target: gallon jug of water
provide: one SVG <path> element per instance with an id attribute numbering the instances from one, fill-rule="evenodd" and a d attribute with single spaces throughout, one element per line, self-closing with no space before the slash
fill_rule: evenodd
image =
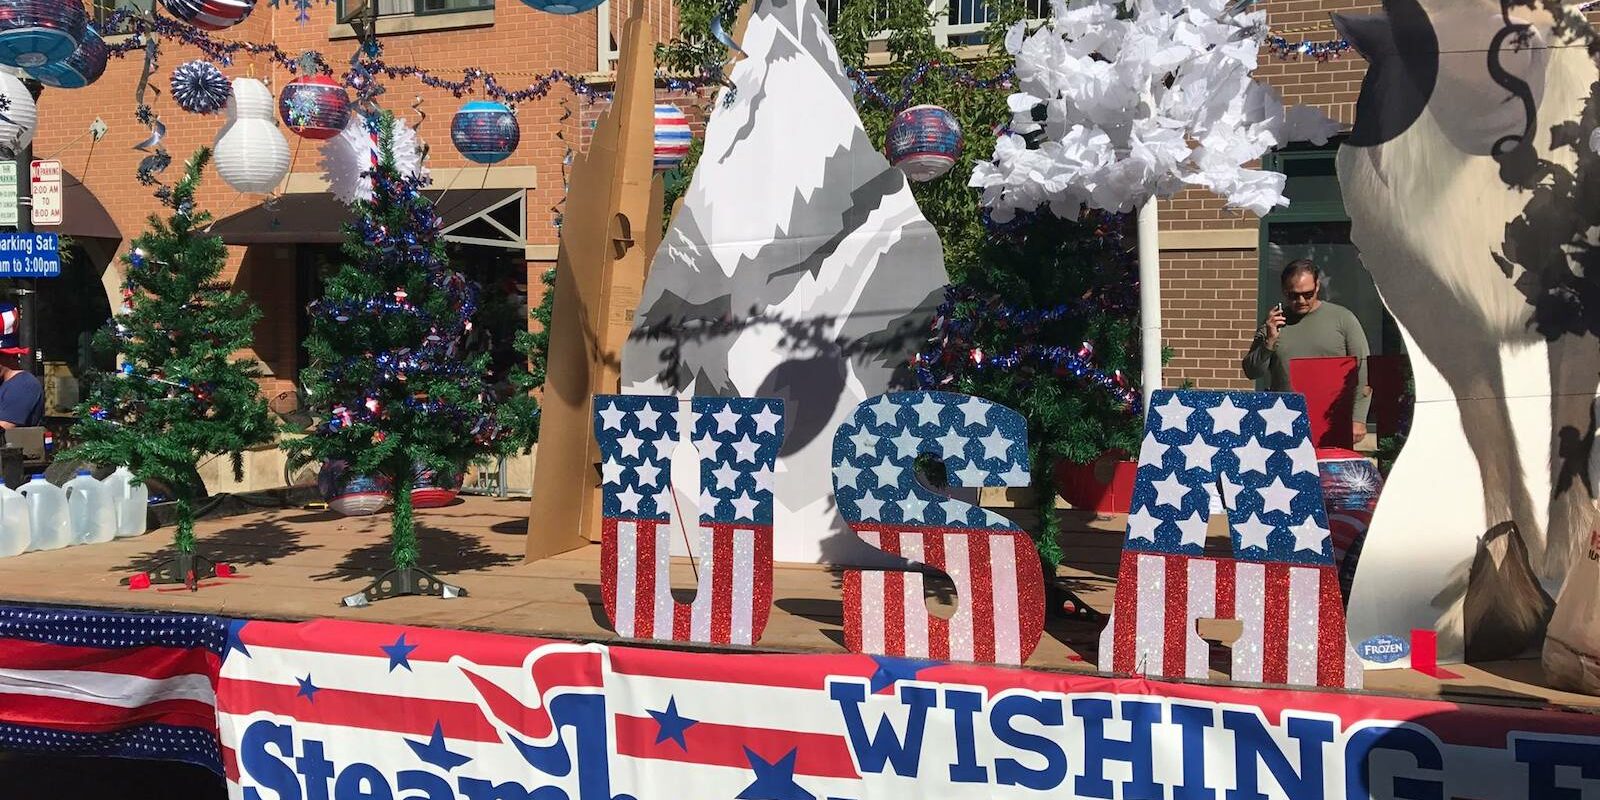
<path id="1" fill-rule="evenodd" d="M 117 510 L 107 486 L 92 477 L 89 469 L 80 469 L 75 477 L 64 485 L 72 525 L 73 543 L 78 544 L 106 542 L 116 537 L 117 527 Z"/>
<path id="2" fill-rule="evenodd" d="M 116 508 L 117 526 L 117 537 L 138 537 L 146 532 L 148 505 L 148 489 L 146 485 L 135 483 L 135 476 L 125 467 L 119 467 L 103 482 Z"/>
<path id="3" fill-rule="evenodd" d="M 47 481 L 43 474 L 36 474 L 17 491 L 27 499 L 29 512 L 31 536 L 29 550 L 45 550 L 61 548 L 72 542 L 71 524 L 65 491 Z"/>
<path id="4" fill-rule="evenodd" d="M 10 488 L 0 485 L 0 557 L 16 555 L 28 549 L 31 539 L 28 501 L 25 497 Z"/>

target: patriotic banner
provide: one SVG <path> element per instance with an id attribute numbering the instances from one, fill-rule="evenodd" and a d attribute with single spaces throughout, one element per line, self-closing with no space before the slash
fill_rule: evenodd
<path id="1" fill-rule="evenodd" d="M 218 712 L 230 796 L 242 800 L 332 799 L 477 800 L 899 800 L 916 797 L 986 800 L 1037 798 L 1328 798 L 1466 798 L 1524 800 L 1591 797 L 1600 785 L 1600 722 L 1592 715 L 1303 690 L 1253 689 L 849 655 L 734 655 L 626 648 L 454 631 L 325 620 L 298 624 L 250 621 L 238 630 L 218 682 Z"/>
<path id="2" fill-rule="evenodd" d="M 150 615 L 57 608 L 0 606 L 0 750 L 68 755 L 180 760 L 220 771 L 215 708 L 215 684 L 224 651 L 233 633 L 227 620 L 199 615 Z"/>

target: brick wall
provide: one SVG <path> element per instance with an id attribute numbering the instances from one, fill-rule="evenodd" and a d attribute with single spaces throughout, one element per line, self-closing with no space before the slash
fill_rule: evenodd
<path id="1" fill-rule="evenodd" d="M 1164 340 L 1172 355 L 1167 367 L 1167 384 L 1174 387 L 1190 380 L 1197 388 L 1225 389 L 1250 388 L 1254 384 L 1244 377 L 1239 364 L 1254 332 L 1257 263 L 1255 251 L 1235 250 L 1201 251 L 1164 252 L 1161 263 L 1162 319 Z"/>

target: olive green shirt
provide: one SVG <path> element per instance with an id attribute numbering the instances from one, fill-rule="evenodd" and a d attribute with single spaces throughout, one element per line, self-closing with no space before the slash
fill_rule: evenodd
<path id="1" fill-rule="evenodd" d="M 1289 361 L 1298 358 L 1353 356 L 1358 359 L 1359 370 L 1353 416 L 1355 421 L 1366 421 L 1370 402 L 1367 373 L 1368 343 L 1357 317 L 1345 307 L 1324 300 L 1314 311 L 1299 318 L 1291 317 L 1280 331 L 1276 349 L 1269 349 L 1266 344 L 1264 328 L 1258 332 L 1242 364 L 1245 375 L 1253 379 L 1267 378 L 1269 391 L 1292 392 L 1289 375 Z"/>

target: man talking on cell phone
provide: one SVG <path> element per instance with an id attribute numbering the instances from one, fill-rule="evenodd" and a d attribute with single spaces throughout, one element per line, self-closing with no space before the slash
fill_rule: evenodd
<path id="1" fill-rule="evenodd" d="M 1284 301 L 1269 311 L 1242 363 L 1244 374 L 1251 379 L 1266 379 L 1269 391 L 1290 392 L 1289 362 L 1297 358 L 1353 356 L 1358 359 L 1359 370 L 1353 413 L 1353 440 L 1359 442 L 1367 435 L 1366 421 L 1370 398 L 1367 376 L 1368 343 L 1359 321 L 1348 308 L 1321 299 L 1322 272 L 1311 260 L 1299 259 L 1286 264 L 1279 280 Z"/>

